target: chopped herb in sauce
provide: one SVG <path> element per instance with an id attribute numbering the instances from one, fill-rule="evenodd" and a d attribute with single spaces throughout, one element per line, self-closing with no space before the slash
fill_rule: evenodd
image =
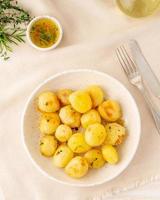
<path id="1" fill-rule="evenodd" d="M 57 42 L 58 39 L 60 35 L 60 31 L 58 25 L 50 19 L 46 18 L 44 18 L 36 21 L 33 25 L 30 32 L 30 36 L 33 43 L 37 46 L 42 48 L 46 48 L 50 47 Z"/>

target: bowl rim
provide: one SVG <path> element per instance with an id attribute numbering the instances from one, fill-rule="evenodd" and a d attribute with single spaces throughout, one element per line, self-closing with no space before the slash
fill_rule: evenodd
<path id="1" fill-rule="evenodd" d="M 62 39 L 63 35 L 63 30 L 61 24 L 58 19 L 53 16 L 43 15 L 42 16 L 38 16 L 32 19 L 29 23 L 27 27 L 26 34 L 27 39 L 30 45 L 36 49 L 42 51 L 48 51 L 56 48 L 60 43 Z M 58 40 L 51 46 L 46 48 L 42 48 L 34 44 L 31 39 L 30 34 L 30 30 L 33 24 L 40 19 L 44 19 L 46 18 L 51 20 L 55 23 L 56 23 L 59 28 L 60 32 L 60 34 Z"/>
<path id="2" fill-rule="evenodd" d="M 40 83 L 32 92 L 28 98 L 25 104 L 24 108 L 22 112 L 21 119 L 21 137 L 22 143 L 27 154 L 34 166 L 45 176 L 52 180 L 65 185 L 71 186 L 84 188 L 85 187 L 92 187 L 100 185 L 108 182 L 114 179 L 122 174 L 127 168 L 133 159 L 137 151 L 139 144 L 141 136 L 141 122 L 140 113 L 136 102 L 134 98 L 127 88 L 118 80 L 112 76 L 107 74 L 107 73 L 97 70 L 87 69 L 73 69 L 62 71 L 64 72 L 57 73 L 51 76 Z M 54 177 L 49 175 L 46 171 L 42 169 L 32 157 L 32 156 L 29 151 L 27 145 L 25 141 L 24 132 L 24 120 L 27 109 L 29 104 L 33 97 L 40 88 L 48 82 L 60 76 L 70 73 L 76 73 L 79 72 L 87 72 L 99 74 L 99 75 L 109 77 L 107 78 L 111 79 L 121 85 L 125 90 L 131 98 L 132 99 L 136 109 L 138 121 L 138 138 L 137 142 L 135 146 L 134 152 L 133 152 L 124 168 L 117 174 L 111 177 L 106 180 L 98 181 L 95 183 L 89 183 L 85 184 L 81 183 L 73 184 L 75 183 L 68 183 L 70 182 L 60 180 Z"/>

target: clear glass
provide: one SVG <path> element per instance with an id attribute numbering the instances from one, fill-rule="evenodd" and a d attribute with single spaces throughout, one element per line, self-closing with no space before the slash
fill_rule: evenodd
<path id="1" fill-rule="evenodd" d="M 138 17 L 143 17 L 153 14 L 160 6 L 160 0 L 116 0 L 117 3 L 120 9 L 126 14 L 130 16 L 140 18 Z"/>

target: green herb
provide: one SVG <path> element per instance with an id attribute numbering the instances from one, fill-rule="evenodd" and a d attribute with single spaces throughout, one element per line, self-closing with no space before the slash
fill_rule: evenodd
<path id="1" fill-rule="evenodd" d="M 44 28 L 40 28 L 39 32 L 40 36 L 39 34 L 40 38 L 40 40 L 47 44 L 51 39 L 51 37 L 52 37 L 50 33 L 47 33 L 45 29 Z"/>
<path id="2" fill-rule="evenodd" d="M 40 32 L 40 39 L 41 39 L 48 42 L 51 40 L 51 35 L 46 33 Z"/>
<path id="3" fill-rule="evenodd" d="M 64 151 L 60 150 L 56 153 L 57 155 Z"/>
<path id="4" fill-rule="evenodd" d="M 9 58 L 8 53 L 13 51 L 11 45 L 12 47 L 12 44 L 18 45 L 19 43 L 24 42 L 24 38 L 25 34 L 26 26 L 31 19 L 31 18 L 28 12 L 24 10 L 19 6 L 17 1 L 13 0 L 0 0 L 0 57 L 1 57 L 5 60 L 7 60 Z"/>

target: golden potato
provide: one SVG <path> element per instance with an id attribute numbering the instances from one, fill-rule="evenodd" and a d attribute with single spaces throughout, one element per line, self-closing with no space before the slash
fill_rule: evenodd
<path id="1" fill-rule="evenodd" d="M 80 178 L 85 176 L 88 172 L 89 168 L 96 169 L 103 167 L 107 161 L 108 164 L 116 164 L 119 160 L 119 156 L 116 147 L 122 143 L 126 135 L 126 131 L 122 114 L 121 106 L 116 100 L 110 99 L 105 100 L 103 89 L 97 85 L 91 85 L 81 90 L 73 91 L 70 89 L 60 89 L 55 92 L 47 91 L 40 94 L 37 99 L 37 107 L 41 114 L 39 126 L 41 134 L 39 149 L 41 154 L 44 156 L 49 157 L 53 156 L 53 165 L 60 168 L 64 168 L 65 173 L 74 178 Z"/>
<path id="2" fill-rule="evenodd" d="M 120 106 L 118 102 L 114 100 L 106 100 L 108 101 L 104 101 L 98 108 L 98 110 L 102 118 L 106 120 L 106 121 L 113 122 L 117 120 L 121 117 L 121 110 Z"/>
<path id="3" fill-rule="evenodd" d="M 84 91 L 80 90 L 74 92 L 69 96 L 69 100 L 73 108 L 80 113 L 84 113 L 88 111 L 92 108 L 92 102 L 90 97 L 88 93 Z"/>
<path id="4" fill-rule="evenodd" d="M 70 104 L 69 100 L 69 96 L 73 91 L 69 89 L 62 89 L 58 91 L 57 94 L 58 98 L 63 106 L 68 105 Z"/>
<path id="5" fill-rule="evenodd" d="M 70 176 L 74 178 L 80 178 L 86 175 L 88 171 L 88 164 L 85 158 L 80 156 L 77 156 L 75 157 L 69 162 L 65 168 L 65 172 Z"/>
<path id="6" fill-rule="evenodd" d="M 86 128 L 90 125 L 96 123 L 101 123 L 101 118 L 99 114 L 96 110 L 93 109 L 89 111 L 88 112 L 83 114 L 81 118 L 81 123 L 83 128 Z"/>
<path id="7" fill-rule="evenodd" d="M 118 145 L 122 143 L 125 135 L 126 134 L 125 132 L 125 128 L 122 126 L 116 123 L 110 123 L 105 126 L 105 127 L 107 134 L 106 141 L 105 139 L 105 144 Z"/>
<path id="8" fill-rule="evenodd" d="M 103 102 L 104 96 L 104 92 L 103 91 L 99 86 L 95 85 L 90 85 L 92 86 L 88 86 L 86 90 L 89 94 L 92 100 L 93 106 L 94 108 L 98 106 Z"/>
<path id="9" fill-rule="evenodd" d="M 68 141 L 68 145 L 73 152 L 76 153 L 84 153 L 88 151 L 91 147 L 85 142 L 84 135 L 83 133 L 76 133 L 72 135 Z"/>
<path id="10" fill-rule="evenodd" d="M 110 164 L 116 164 L 118 162 L 119 158 L 118 153 L 116 149 L 117 148 L 115 148 L 111 145 L 105 145 L 103 146 L 102 147 L 102 154 L 105 160 Z"/>
<path id="11" fill-rule="evenodd" d="M 72 105 L 68 105 L 66 106 L 61 108 L 59 114 L 61 121 L 65 124 L 71 127 L 71 128 L 75 128 L 80 126 L 80 120 L 81 114 L 74 110 L 71 106 Z"/>
<path id="12" fill-rule="evenodd" d="M 56 95 L 52 92 L 44 92 L 40 94 L 38 98 L 38 107 L 40 111 L 45 112 L 55 112 L 59 110 L 60 108 L 60 104 L 58 99 Z"/>
<path id="13" fill-rule="evenodd" d="M 106 137 L 106 132 L 105 128 L 102 124 L 98 123 L 94 123 L 96 124 L 89 125 L 86 130 L 85 133 L 85 139 L 88 145 L 92 146 L 93 147 L 100 146 L 104 141 Z"/>
<path id="14" fill-rule="evenodd" d="M 53 156 L 54 152 L 55 153 L 57 146 L 57 142 L 54 137 L 55 136 L 48 135 L 46 135 L 42 137 L 40 141 L 40 150 L 41 154 L 47 157 Z"/>
<path id="15" fill-rule="evenodd" d="M 56 151 L 53 158 L 53 163 L 56 167 L 63 168 L 64 168 L 73 157 L 73 153 L 69 147 L 65 144 L 63 144 L 59 146 Z"/>
<path id="16" fill-rule="evenodd" d="M 105 161 L 100 150 L 96 149 L 92 149 L 86 153 L 85 154 L 84 156 L 89 164 L 89 167 L 92 168 L 101 168 L 105 163 Z"/>
<path id="17" fill-rule="evenodd" d="M 58 140 L 61 142 L 65 142 L 69 140 L 68 139 L 71 137 L 72 133 L 72 130 L 69 126 L 62 124 L 59 126 L 58 126 L 57 130 L 56 128 L 55 136 L 57 139 Z"/>
<path id="18" fill-rule="evenodd" d="M 60 119 L 58 114 L 56 113 L 46 113 L 42 114 L 40 121 L 40 129 L 41 133 L 49 134 L 53 134 L 56 130 L 60 123 Z"/>

